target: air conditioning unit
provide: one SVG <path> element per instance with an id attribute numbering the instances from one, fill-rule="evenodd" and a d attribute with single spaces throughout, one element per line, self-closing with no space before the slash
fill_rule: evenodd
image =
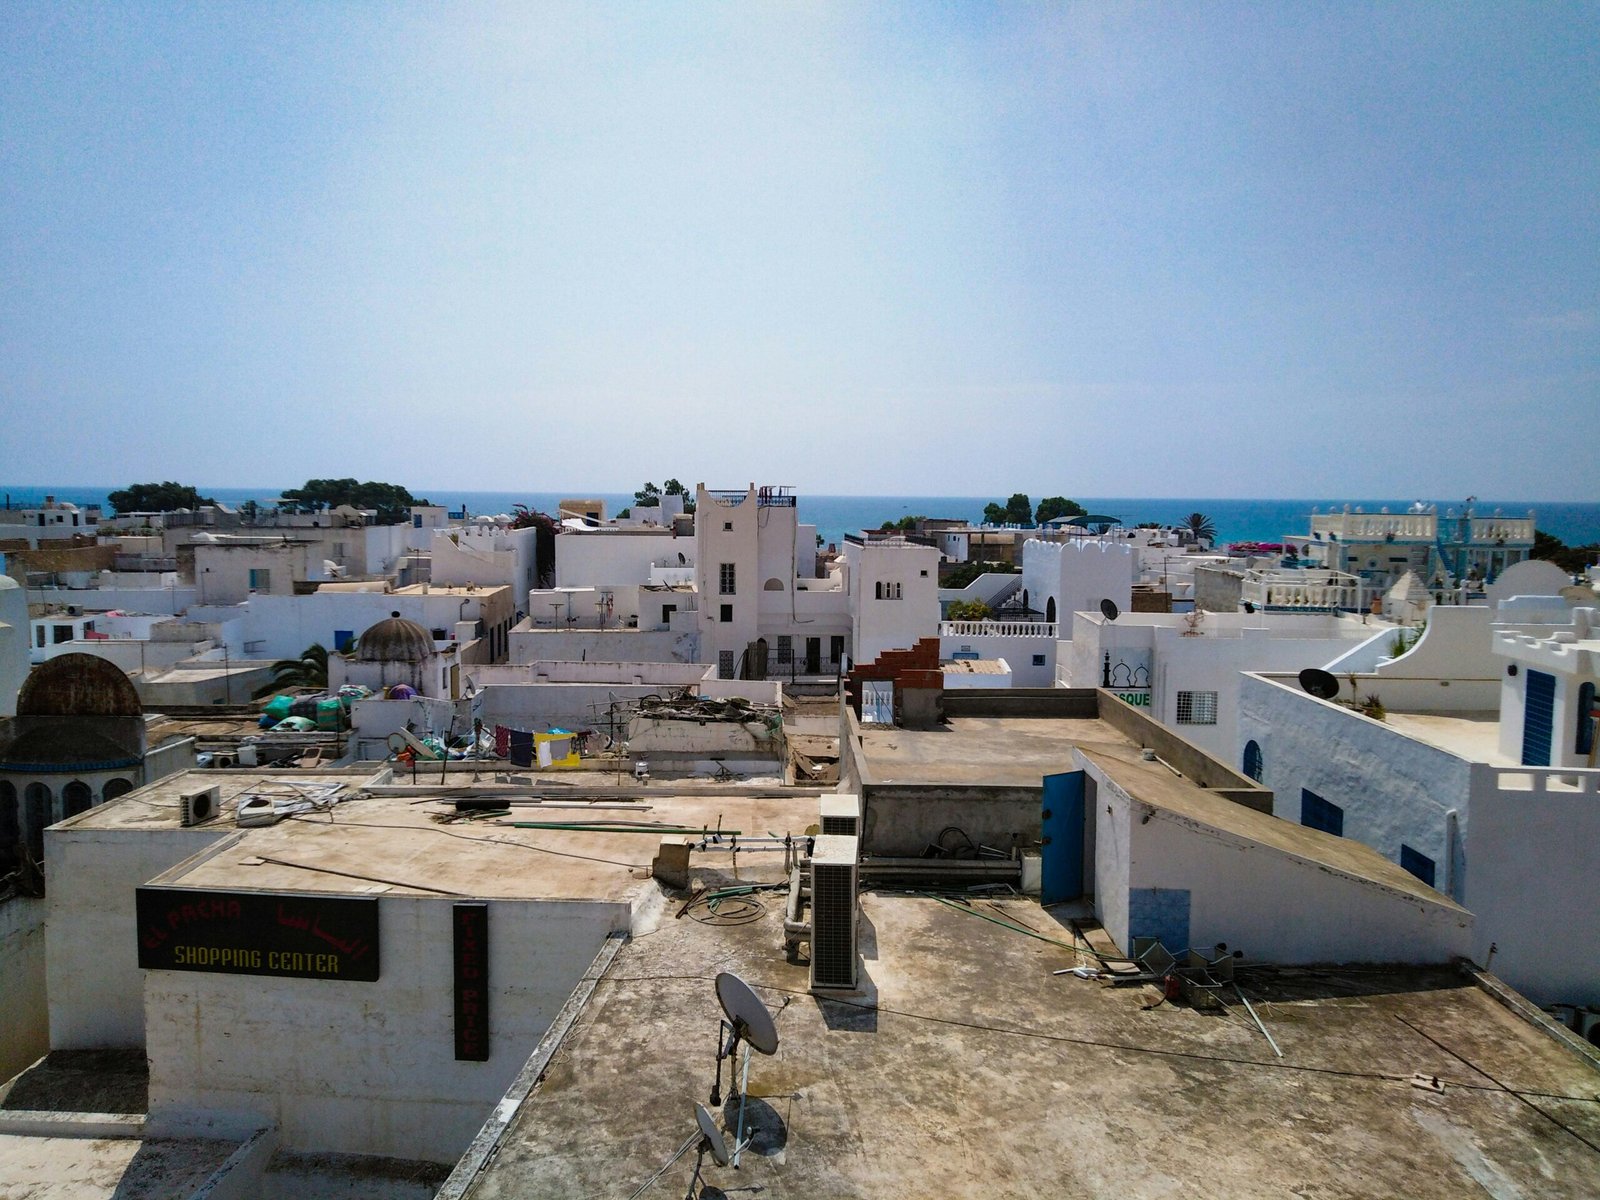
<path id="1" fill-rule="evenodd" d="M 820 797 L 820 831 L 821 835 L 855 837 L 859 839 L 861 835 L 861 802 L 858 794 L 828 793 Z"/>
<path id="2" fill-rule="evenodd" d="M 220 807 L 220 787 L 214 785 L 201 791 L 180 794 L 180 817 L 182 826 L 189 827 L 210 821 L 218 815 Z"/>
<path id="3" fill-rule="evenodd" d="M 1584 1009 L 1577 1012 L 1577 1023 L 1574 1031 L 1592 1045 L 1600 1046 L 1600 1010 L 1590 1009 Z"/>
<path id="4" fill-rule="evenodd" d="M 858 839 L 852 836 L 820 835 L 815 839 L 811 864 L 811 937 L 810 986 L 812 990 L 855 990 L 858 984 L 857 926 L 858 922 Z"/>
<path id="5" fill-rule="evenodd" d="M 1574 1005 L 1564 1004 L 1553 1004 L 1542 1009 L 1554 1022 L 1570 1030 L 1576 1030 L 1579 1025 L 1579 1016 L 1583 1010 Z"/>

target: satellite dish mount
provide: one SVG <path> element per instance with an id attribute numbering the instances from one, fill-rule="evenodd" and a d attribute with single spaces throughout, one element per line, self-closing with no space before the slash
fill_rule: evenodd
<path id="1" fill-rule="evenodd" d="M 1107 621 L 1115 622 L 1120 615 L 1120 610 L 1113 600 L 1106 598 L 1100 601 L 1099 607 L 1102 614 Z"/>
<path id="2" fill-rule="evenodd" d="M 778 1046 L 778 1035 L 771 1013 L 749 985 L 732 973 L 722 972 L 716 976 L 715 989 L 725 1017 L 719 1023 L 716 1077 L 708 1100 L 713 1107 L 722 1105 L 722 1063 L 733 1059 L 742 1043 L 744 1048 L 741 1081 L 739 1087 L 740 1107 L 732 1164 L 737 1170 L 743 1147 L 743 1132 L 751 1050 L 770 1056 L 775 1053 Z M 730 1066 L 730 1088 L 733 1082 L 733 1072 Z"/>

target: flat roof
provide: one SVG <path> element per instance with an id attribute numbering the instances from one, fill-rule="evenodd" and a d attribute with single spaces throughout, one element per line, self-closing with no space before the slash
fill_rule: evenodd
<path id="1" fill-rule="evenodd" d="M 859 926 L 863 992 L 828 1000 L 807 993 L 807 967 L 784 959 L 781 898 L 765 896 L 758 919 L 738 926 L 669 919 L 622 948 L 467 1193 L 470 1200 L 629 1194 L 661 1171 L 647 1195 L 683 1195 L 694 1166 L 694 1151 L 666 1166 L 695 1130 L 692 1104 L 707 1101 L 719 1015 L 712 982 L 723 969 L 745 978 L 774 1015 L 781 1042 L 773 1057 L 752 1056 L 742 1168 L 704 1166 L 710 1187 L 772 1199 L 945 1197 L 1404 1196 L 1417 1200 L 1485 1195 L 1592 1198 L 1600 1159 L 1578 1136 L 1600 1141 L 1600 1073 L 1447 968 L 1241 969 L 1238 979 L 1284 1054 L 1277 1058 L 1236 997 L 1215 1014 L 1151 1001 L 1151 988 L 1122 988 L 1051 972 L 1079 965 L 1074 950 L 1021 935 L 926 897 L 865 894 Z M 1064 920 L 1021 898 L 972 902 L 974 913 L 1006 916 L 1068 941 Z M 731 1143 L 740 1103 L 725 1085 L 719 1120 Z M 1440 1093 L 1412 1086 L 1414 1072 L 1443 1082 Z"/>
<path id="2" fill-rule="evenodd" d="M 1009 667 L 999 660 L 977 659 L 943 660 L 940 665 L 943 672 L 947 674 L 998 675 L 1010 674 Z"/>
<path id="3" fill-rule="evenodd" d="M 1518 766 L 1520 761 L 1501 754 L 1499 748 L 1499 715 L 1497 711 L 1462 713 L 1412 713 L 1390 709 L 1386 712 L 1385 723 L 1403 734 L 1472 762 L 1479 762 L 1502 766 Z"/>
<path id="4" fill-rule="evenodd" d="M 1138 759 L 1138 749 L 1113 727 L 1098 718 L 1016 717 L 975 717 L 958 716 L 929 731 L 868 725 L 861 728 L 861 742 L 868 784 L 914 784 L 1041 786 L 1043 775 L 1073 770 L 1072 750 L 1077 747 L 1094 748 L 1132 763 Z"/>
<path id="5" fill-rule="evenodd" d="M 545 786 L 536 778 L 528 787 L 482 784 L 477 794 L 527 801 L 545 795 L 548 807 L 513 803 L 510 817 L 438 822 L 433 817 L 454 811 L 453 799 L 474 789 L 457 775 L 455 787 L 368 784 L 372 772 L 197 771 L 171 776 L 64 822 L 74 829 L 179 830 L 179 796 L 216 784 L 222 788 L 221 818 L 190 830 L 242 835 L 236 843 L 201 860 L 182 863 L 151 881 L 174 886 L 369 894 L 448 895 L 488 898 L 626 901 L 646 878 L 661 840 L 687 840 L 672 827 L 801 833 L 816 820 L 816 798 L 812 790 L 781 798 L 754 797 L 733 788 L 718 794 L 678 795 L 668 785 L 640 800 L 569 798 L 561 785 Z M 232 816 L 239 800 L 254 793 L 292 800 L 300 787 L 341 784 L 346 798 L 325 812 L 299 814 L 267 827 L 238 828 Z M 673 828 L 642 832 L 514 828 L 512 821 L 553 823 L 644 822 Z"/>

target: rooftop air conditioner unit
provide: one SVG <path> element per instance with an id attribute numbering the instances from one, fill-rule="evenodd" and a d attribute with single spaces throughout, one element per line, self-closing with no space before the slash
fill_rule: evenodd
<path id="1" fill-rule="evenodd" d="M 812 920 L 810 986 L 812 990 L 855 990 L 858 984 L 857 926 L 858 922 L 858 839 L 850 836 L 823 835 L 816 838 L 812 855 Z"/>
<path id="2" fill-rule="evenodd" d="M 826 793 L 820 797 L 820 831 L 821 835 L 860 837 L 861 804 L 859 795 L 846 793 Z"/>
<path id="3" fill-rule="evenodd" d="M 220 786 L 213 785 L 200 791 L 180 794 L 180 818 L 182 826 L 189 827 L 210 821 L 218 815 L 220 806 Z"/>
<path id="4" fill-rule="evenodd" d="M 1577 1012 L 1577 1023 L 1574 1031 L 1592 1045 L 1600 1046 L 1600 1010 L 1584 1009 Z"/>

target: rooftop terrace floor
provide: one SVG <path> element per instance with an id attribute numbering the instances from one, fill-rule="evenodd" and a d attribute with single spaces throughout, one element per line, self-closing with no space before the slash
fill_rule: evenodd
<path id="1" fill-rule="evenodd" d="M 1076 964 L 1074 951 L 1007 931 L 928 898 L 868 893 L 860 928 L 864 992 L 832 1001 L 808 995 L 806 967 L 784 961 L 777 901 L 753 924 L 723 928 L 669 917 L 622 949 L 468 1195 L 473 1200 L 555 1196 L 627 1196 L 659 1170 L 693 1131 L 692 1103 L 708 1099 L 718 1016 L 712 981 L 721 969 L 741 974 L 775 1012 L 781 1043 L 775 1057 L 753 1059 L 747 1109 L 754 1140 L 739 1171 L 707 1164 L 708 1196 L 909 1198 L 1080 1197 L 1594 1197 L 1600 1176 L 1600 1072 L 1519 1020 L 1453 971 L 1400 968 L 1249 971 L 1244 986 L 1285 1054 L 1278 1060 L 1236 1001 L 1217 1015 L 1151 1002 L 1148 988 L 1116 988 L 1050 972 Z M 693 1152 L 667 1169 L 644 1196 L 682 1196 L 693 1169 Z M 1064 930 L 1030 901 L 1005 901 L 1010 915 L 1061 937 Z M 1411 1085 L 1414 1071 L 1443 1081 L 1439 1094 Z M 724 1127 L 737 1120 L 737 1098 L 725 1100 Z"/>
<path id="2" fill-rule="evenodd" d="M 1386 713 L 1385 723 L 1403 734 L 1469 761 L 1502 766 L 1518 766 L 1519 762 L 1499 752 L 1499 715 L 1496 711 L 1465 713 L 1413 713 L 1391 710 Z"/>
<path id="3" fill-rule="evenodd" d="M 1113 727 L 1098 719 L 1026 718 L 1008 717 L 955 717 L 933 730 L 863 726 L 861 742 L 866 771 L 872 783 L 1039 786 L 1044 775 L 1072 769 L 1072 751 L 1075 746 L 1100 749 L 1114 755 L 1137 759 L 1137 748 Z"/>

